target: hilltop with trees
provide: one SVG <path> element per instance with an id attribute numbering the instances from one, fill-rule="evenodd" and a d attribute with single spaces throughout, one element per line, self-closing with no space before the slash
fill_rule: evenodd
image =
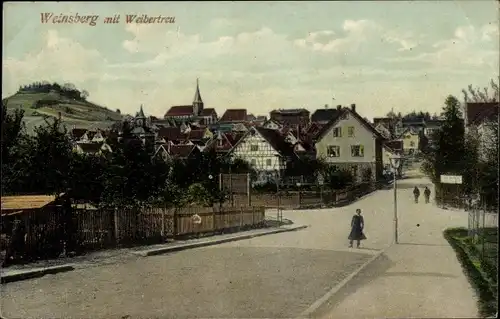
<path id="1" fill-rule="evenodd" d="M 13 95 L 2 100 L 3 104 L 7 106 L 9 113 L 19 110 L 23 111 L 25 121 L 28 131 L 34 133 L 34 127 L 43 123 L 45 117 L 61 118 L 63 124 L 71 125 L 76 125 L 80 127 L 88 127 L 96 124 L 96 122 L 110 122 L 122 119 L 122 115 L 118 112 L 109 109 L 91 102 L 88 99 L 90 95 L 88 91 L 78 88 L 72 83 L 59 84 L 46 81 L 40 81 L 18 87 L 18 91 Z"/>

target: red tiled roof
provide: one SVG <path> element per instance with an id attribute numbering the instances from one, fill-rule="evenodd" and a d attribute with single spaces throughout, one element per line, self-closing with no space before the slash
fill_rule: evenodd
<path id="1" fill-rule="evenodd" d="M 182 116 L 193 115 L 193 106 L 191 105 L 183 105 L 181 106 L 173 106 L 169 109 L 165 115 L 166 116 Z"/>
<path id="2" fill-rule="evenodd" d="M 159 138 L 163 138 L 167 140 L 176 141 L 183 140 L 186 138 L 186 134 L 182 133 L 180 128 L 178 127 L 162 127 L 158 130 L 158 134 L 157 132 Z"/>
<path id="3" fill-rule="evenodd" d="M 215 116 L 216 118 L 217 114 L 214 108 L 206 108 L 202 110 L 201 115 L 202 116 Z"/>
<path id="4" fill-rule="evenodd" d="M 247 110 L 245 109 L 227 109 L 219 121 L 220 122 L 245 122 L 247 118 Z"/>
<path id="5" fill-rule="evenodd" d="M 187 158 L 193 151 L 196 146 L 194 145 L 171 145 L 167 150 L 172 157 L 183 158 Z"/>
<path id="6" fill-rule="evenodd" d="M 187 135 L 187 139 L 190 140 L 194 141 L 197 140 L 201 140 L 203 139 L 205 134 L 205 130 L 191 130 Z"/>
<path id="7" fill-rule="evenodd" d="M 466 110 L 468 125 L 484 122 L 483 121 L 489 119 L 494 119 L 498 116 L 498 112 L 499 106 L 498 102 L 490 102 L 488 103 L 467 103 Z"/>

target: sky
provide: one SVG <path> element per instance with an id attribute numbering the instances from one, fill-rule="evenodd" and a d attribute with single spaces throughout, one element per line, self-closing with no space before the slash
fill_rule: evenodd
<path id="1" fill-rule="evenodd" d="M 71 83 L 89 92 L 89 100 L 112 109 L 119 109 L 124 113 L 135 114 L 142 103 L 146 114 L 162 117 L 172 105 L 187 105 L 193 102 L 197 77 L 205 108 L 215 108 L 220 117 L 227 108 L 244 108 L 256 115 L 267 115 L 272 109 L 305 108 L 311 111 L 328 106 L 356 104 L 358 113 L 365 117 L 382 116 L 391 110 L 402 113 L 417 110 L 439 112 L 449 94 L 462 98 L 461 90 L 469 85 L 484 87 L 499 75 L 499 6 L 495 0 L 475 0 L 471 1 L 406 1 L 258 2 L 74 2 L 3 3 L 2 98 L 13 95 L 20 86 L 36 81 Z M 95 24 L 41 23 L 42 13 L 99 17 Z M 169 17 L 169 23 L 138 24 L 125 22 L 125 16 L 130 14 Z M 119 23 L 105 24 L 103 18 L 120 15 Z"/>

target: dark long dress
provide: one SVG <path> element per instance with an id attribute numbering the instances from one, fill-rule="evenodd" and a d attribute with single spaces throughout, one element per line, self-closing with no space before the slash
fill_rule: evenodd
<path id="1" fill-rule="evenodd" d="M 351 231 L 348 238 L 350 240 L 362 240 L 367 239 L 363 232 L 364 222 L 363 216 L 358 215 L 354 215 L 351 222 Z"/>

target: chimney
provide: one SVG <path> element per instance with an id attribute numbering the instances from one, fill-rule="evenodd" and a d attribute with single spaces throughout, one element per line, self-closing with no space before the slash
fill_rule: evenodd
<path id="1" fill-rule="evenodd" d="M 341 105 L 337 105 L 337 110 L 339 110 L 340 111 L 342 107 Z"/>
<path id="2" fill-rule="evenodd" d="M 351 104 L 351 110 L 354 112 L 356 112 L 356 104 Z"/>

